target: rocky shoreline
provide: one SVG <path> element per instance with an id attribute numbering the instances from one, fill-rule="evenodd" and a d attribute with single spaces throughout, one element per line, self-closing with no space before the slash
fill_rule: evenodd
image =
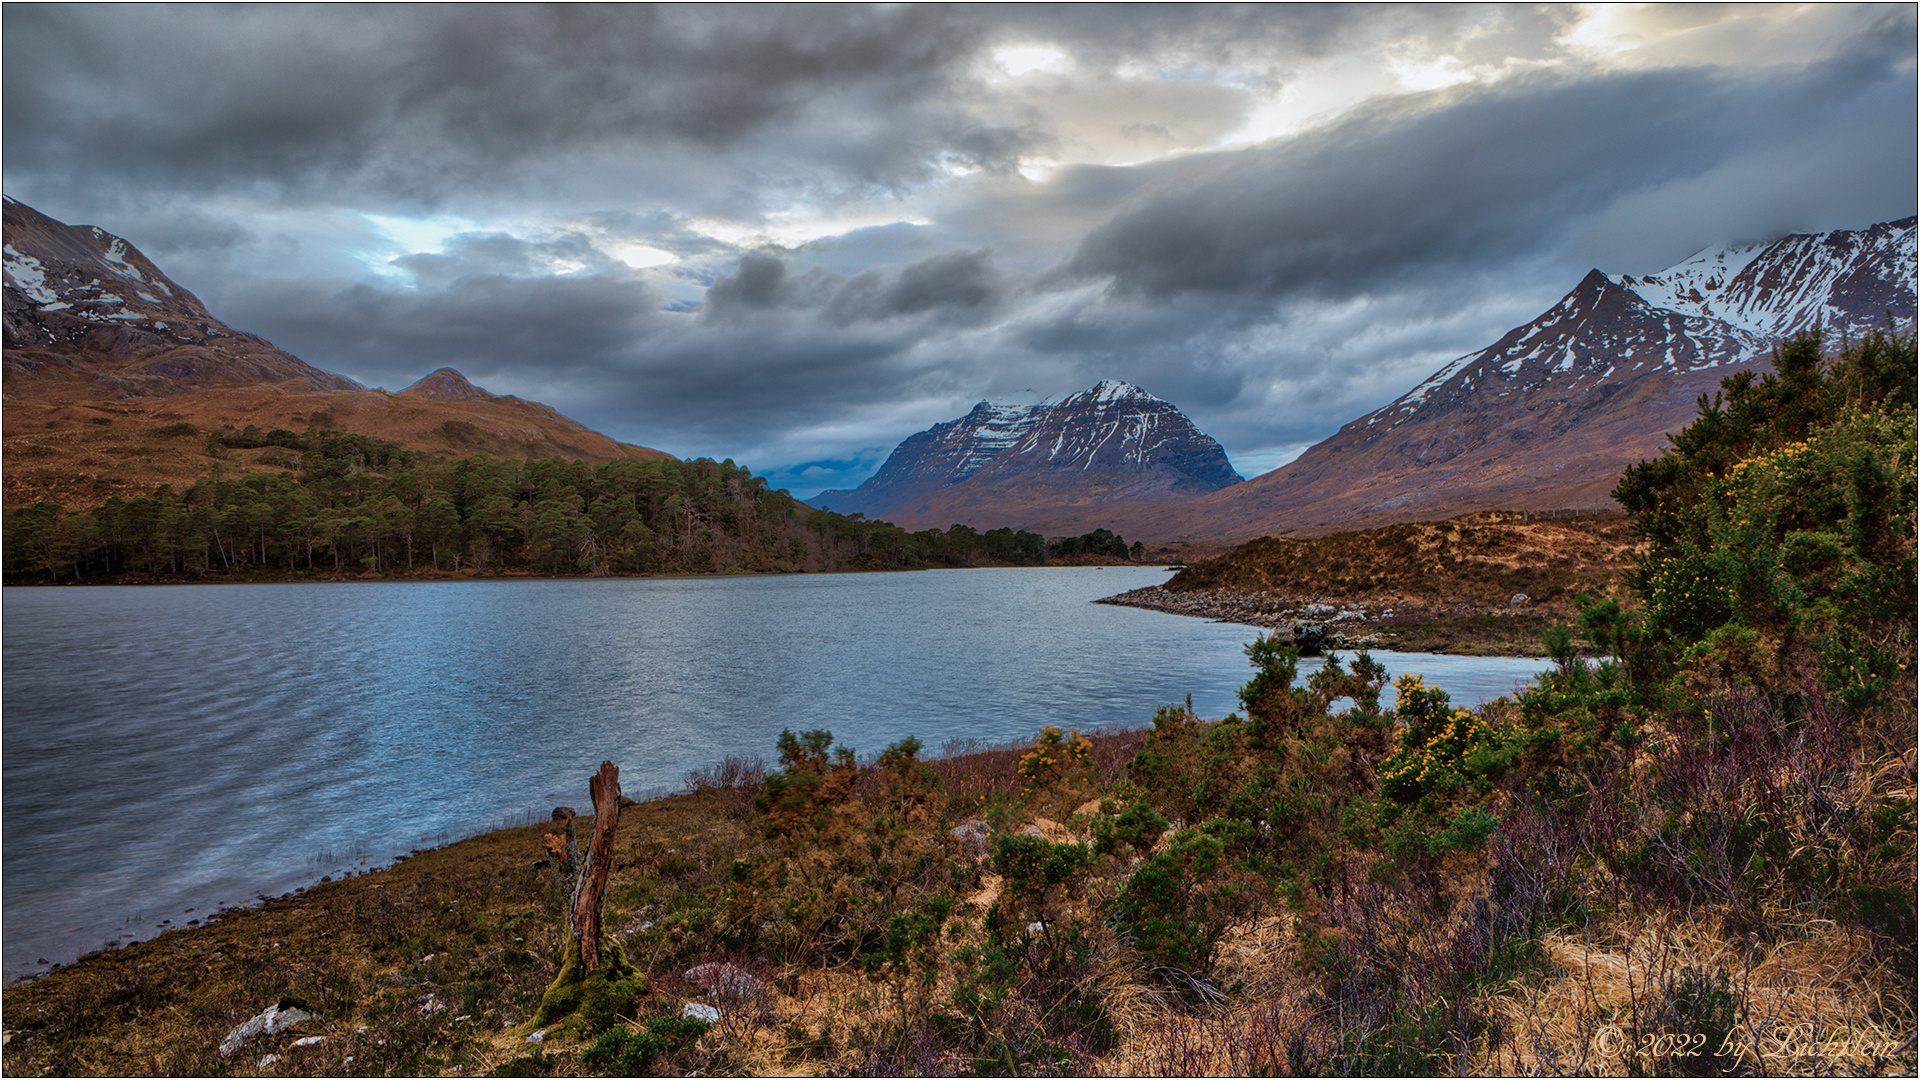
<path id="1" fill-rule="evenodd" d="M 1174 591 L 1157 584 L 1098 599 L 1095 603 L 1132 607 L 1219 622 L 1244 624 L 1270 630 L 1286 644 L 1298 644 L 1308 656 L 1327 649 L 1392 648 L 1396 633 L 1371 628 L 1399 613 L 1399 608 L 1385 602 L 1338 605 L 1311 601 L 1295 602 L 1225 589 Z"/>

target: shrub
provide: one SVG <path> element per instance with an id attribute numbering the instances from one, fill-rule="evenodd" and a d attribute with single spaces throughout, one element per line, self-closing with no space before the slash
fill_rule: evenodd
<path id="1" fill-rule="evenodd" d="M 1057 727 L 1047 726 L 1037 735 L 1032 749 L 1020 759 L 1018 768 L 1021 775 L 1027 779 L 1029 791 L 1051 786 L 1084 761 L 1092 748 L 1091 742 L 1080 736 L 1077 729 L 1064 735 Z"/>
<path id="2" fill-rule="evenodd" d="M 657 1017 L 647 1021 L 643 1029 L 621 1027 L 606 1031 L 580 1058 L 583 1065 L 604 1067 L 599 1076 L 638 1076 L 655 1075 L 655 1058 L 671 1058 L 691 1048 L 711 1027 L 707 1022 L 692 1018 Z"/>
<path id="3" fill-rule="evenodd" d="M 1127 880 L 1116 896 L 1112 909 L 1115 923 L 1150 964 L 1167 972 L 1178 985 L 1191 986 L 1193 976 L 1204 975 L 1212 968 L 1217 944 L 1233 920 L 1246 912 L 1250 892 L 1242 875 L 1231 873 L 1223 861 L 1229 843 L 1253 831 L 1243 823 L 1218 821 L 1178 833 L 1166 851 L 1153 857 Z"/>
<path id="4" fill-rule="evenodd" d="M 1113 854 L 1123 845 L 1137 851 L 1143 851 L 1151 847 L 1169 827 L 1167 820 L 1157 813 L 1145 801 L 1135 801 L 1113 819 L 1103 817 L 1095 823 L 1093 849 L 1096 854 L 1104 855 Z"/>

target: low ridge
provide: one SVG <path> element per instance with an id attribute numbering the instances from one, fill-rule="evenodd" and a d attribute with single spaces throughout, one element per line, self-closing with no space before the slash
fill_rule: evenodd
<path id="1" fill-rule="evenodd" d="M 495 400 L 497 396 L 475 386 L 456 370 L 450 367 L 443 367 L 422 378 L 400 392 L 402 396 L 418 397 L 438 401 L 480 401 Z"/>

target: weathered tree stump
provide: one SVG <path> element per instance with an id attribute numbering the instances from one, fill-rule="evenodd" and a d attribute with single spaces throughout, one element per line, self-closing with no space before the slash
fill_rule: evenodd
<path id="1" fill-rule="evenodd" d="M 561 966 L 543 996 L 541 1005 L 526 1027 L 544 1027 L 576 1013 L 589 997 L 606 992 L 628 999 L 645 989 L 646 978 L 634 969 L 619 944 L 606 937 L 601 926 L 602 905 L 612 865 L 613 849 L 621 806 L 618 768 L 605 761 L 589 784 L 595 814 L 591 838 L 584 853 L 575 848 L 572 817 L 565 819 L 566 837 L 548 836 L 548 848 L 563 866 L 574 866 L 576 875 L 567 913 L 567 939 Z M 561 853 L 572 848 L 573 859 Z"/>
<path id="2" fill-rule="evenodd" d="M 620 789 L 618 783 L 618 768 L 610 762 L 605 762 L 590 782 L 590 792 L 595 814 L 593 836 L 582 864 L 573 904 L 574 937 L 579 946 L 585 970 L 590 973 L 599 967 L 599 947 L 588 947 L 600 939 L 601 908 L 613 857 L 613 849 L 620 811 Z"/>

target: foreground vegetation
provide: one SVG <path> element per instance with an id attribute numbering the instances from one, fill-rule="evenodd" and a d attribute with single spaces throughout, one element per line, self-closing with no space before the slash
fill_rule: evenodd
<path id="1" fill-rule="evenodd" d="M 282 470 L 221 478 L 219 471 L 179 492 L 166 485 L 150 497 L 109 499 L 91 510 L 68 512 L 50 501 L 6 511 L 5 573 L 8 583 L 228 580 L 503 573 L 554 575 L 805 571 L 1046 564 L 1050 559 L 1139 559 L 1143 549 L 1104 529 L 1051 542 L 1032 532 L 1001 528 L 982 533 L 963 525 L 910 533 L 889 523 L 812 509 L 729 461 L 622 461 L 598 466 L 560 458 L 524 461 L 479 455 L 454 460 L 361 435 L 325 430 L 306 433 L 250 428 L 207 435 L 209 455 L 247 450 Z M 202 433 L 180 422 L 157 430 L 191 440 Z"/>
<path id="2" fill-rule="evenodd" d="M 1606 655 L 1583 652 L 1570 625 L 1548 634 L 1555 667 L 1526 692 L 1470 712 L 1411 675 L 1384 708 L 1385 675 L 1365 654 L 1309 666 L 1273 638 L 1254 641 L 1239 713 L 1212 721 L 1172 704 L 1141 730 L 1088 736 L 1048 727 L 1023 747 L 950 746 L 934 761 L 911 739 L 864 758 L 823 732 L 784 733 L 774 770 L 736 758 L 689 778 L 687 793 L 623 813 L 602 955 L 620 975 L 561 1011 L 536 1015 L 564 952 L 563 879 L 537 827 L 504 831 L 78 964 L 6 993 L 8 1072 L 1092 1074 L 1913 1073 L 1916 1059 L 1914 343 L 1874 338 L 1822 363 L 1816 341 L 1783 350 L 1776 377 L 1734 380 L 1662 459 L 1627 472 L 1618 491 L 1648 546 L 1623 596 L 1577 603 L 1580 631 Z M 298 998 L 319 1018 L 227 1059 L 214 1049 L 229 1028 L 282 998 Z"/>

